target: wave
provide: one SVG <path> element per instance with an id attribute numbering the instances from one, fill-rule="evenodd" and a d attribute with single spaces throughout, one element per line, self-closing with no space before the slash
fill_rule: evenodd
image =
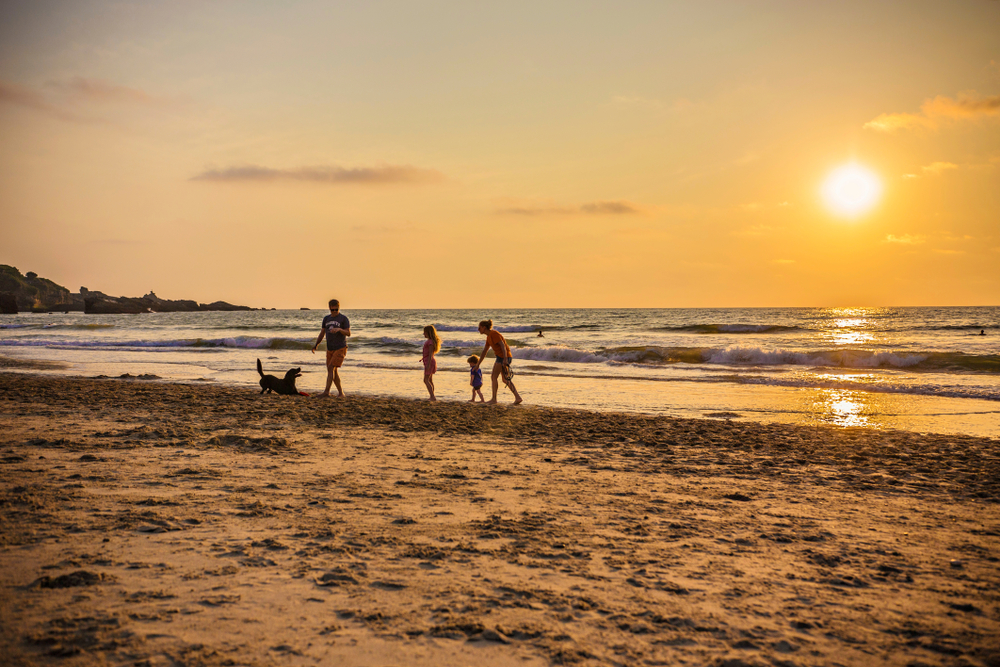
<path id="1" fill-rule="evenodd" d="M 261 338 L 245 336 L 213 339 L 141 340 L 124 341 L 102 340 L 77 341 L 62 339 L 22 339 L 0 340 L 0 346 L 47 347 L 66 349 L 79 348 L 181 348 L 185 347 L 204 348 L 233 348 L 307 350 L 312 349 L 312 341 L 308 341 L 280 338 Z"/>
<path id="2" fill-rule="evenodd" d="M 86 330 L 108 329 L 115 328 L 114 324 L 101 323 L 69 324 L 52 323 L 50 324 L 41 325 L 43 329 L 63 329 Z"/>
<path id="3" fill-rule="evenodd" d="M 25 324 L 14 323 L 12 324 L 0 324 L 0 329 L 12 329 L 25 328 L 33 325 Z"/>
<path id="4" fill-rule="evenodd" d="M 1000 393 L 987 388 L 929 384 L 921 385 L 910 385 L 887 383 L 872 384 L 843 380 L 791 379 L 757 376 L 747 376 L 727 377 L 723 376 L 719 381 L 731 381 L 741 384 L 803 388 L 826 389 L 845 391 L 859 391 L 881 393 L 921 395 L 940 397 L 975 399 L 994 401 L 1000 401 Z"/>
<path id="5" fill-rule="evenodd" d="M 1000 355 L 969 355 L 958 352 L 876 352 L 864 350 L 834 350 L 800 351 L 737 346 L 721 348 L 637 346 L 611 348 L 592 351 L 553 346 L 512 349 L 515 358 L 534 361 L 549 361 L 575 363 L 618 363 L 648 365 L 660 365 L 681 363 L 738 366 L 779 366 L 783 365 L 863 369 L 884 368 L 946 372 L 967 372 L 1000 373 Z"/>
<path id="6" fill-rule="evenodd" d="M 802 327 L 786 325 L 766 324 L 692 324 L 694 325 L 670 326 L 653 328 L 654 331 L 670 331 L 709 334 L 724 334 L 747 333 L 753 334 L 766 333 L 779 333 L 808 330 Z"/>
<path id="7" fill-rule="evenodd" d="M 474 333 L 478 332 L 478 325 L 458 325 L 436 324 L 434 326 L 438 332 L 470 332 Z M 502 333 L 522 333 L 538 331 L 541 327 L 537 325 L 523 325 L 525 326 L 493 327 L 498 331 Z"/>

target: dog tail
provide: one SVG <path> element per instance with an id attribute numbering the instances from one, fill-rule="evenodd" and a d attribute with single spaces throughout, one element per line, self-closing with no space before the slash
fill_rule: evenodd
<path id="1" fill-rule="evenodd" d="M 264 377 L 264 375 L 261 362 L 259 358 L 257 360 L 257 370 L 261 377 Z"/>

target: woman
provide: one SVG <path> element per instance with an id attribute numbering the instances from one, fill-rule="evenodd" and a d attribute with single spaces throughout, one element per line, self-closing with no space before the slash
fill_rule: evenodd
<path id="1" fill-rule="evenodd" d="M 512 360 L 512 355 L 509 347 L 504 338 L 499 332 L 494 330 L 492 320 L 484 320 L 479 323 L 478 332 L 486 336 L 486 343 L 479 357 L 479 362 L 475 368 L 479 369 L 489 349 L 493 349 L 496 358 L 491 375 L 492 387 L 492 397 L 488 404 L 497 404 L 498 379 L 503 371 L 504 366 L 509 367 Z M 505 384 L 512 392 L 515 398 L 514 405 L 520 404 L 522 400 L 514 385 L 512 380 L 505 380 Z"/>

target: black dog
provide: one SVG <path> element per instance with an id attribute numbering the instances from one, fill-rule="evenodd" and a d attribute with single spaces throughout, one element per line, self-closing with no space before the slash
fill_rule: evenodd
<path id="1" fill-rule="evenodd" d="M 282 395 L 298 395 L 300 394 L 295 385 L 296 378 L 301 376 L 301 369 L 297 368 L 289 369 L 282 380 L 272 375 L 265 375 L 263 371 L 261 361 L 257 358 L 257 368 L 258 372 L 261 376 L 260 385 L 262 387 L 261 394 L 275 392 Z"/>

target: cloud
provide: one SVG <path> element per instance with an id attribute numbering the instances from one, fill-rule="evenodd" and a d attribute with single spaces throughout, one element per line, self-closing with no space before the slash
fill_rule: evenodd
<path id="1" fill-rule="evenodd" d="M 642 209 L 636 205 L 626 201 L 600 201 L 588 203 L 577 206 L 551 207 L 527 206 L 517 206 L 498 209 L 496 212 L 500 214 L 530 216 L 559 215 L 576 215 L 580 214 L 597 215 L 632 215 L 641 213 Z"/>
<path id="2" fill-rule="evenodd" d="M 625 201 L 599 201 L 581 205 L 580 210 L 585 213 L 592 214 L 627 215 L 639 213 L 641 211 L 634 205 Z"/>
<path id="3" fill-rule="evenodd" d="M 194 181 L 227 182 L 251 182 L 294 181 L 333 184 L 377 184 L 422 183 L 438 182 L 444 180 L 444 176 L 439 171 L 403 165 L 386 165 L 377 167 L 355 168 L 345 168 L 337 166 L 318 166 L 289 169 L 278 169 L 249 165 L 245 166 L 207 170 L 191 178 Z"/>
<path id="4" fill-rule="evenodd" d="M 31 88 L 10 82 L 0 81 L 0 103 L 31 109 L 62 120 L 73 122 L 95 122 L 83 117 L 60 108 L 51 103 L 43 94 Z"/>
<path id="5" fill-rule="evenodd" d="M 773 259 L 772 262 L 773 263 L 781 265 L 785 265 L 794 264 L 796 260 L 786 259 Z"/>
<path id="6" fill-rule="evenodd" d="M 973 91 L 959 94 L 955 100 L 945 96 L 938 96 L 924 101 L 919 113 L 884 113 L 865 124 L 864 128 L 884 132 L 921 127 L 935 129 L 945 120 L 963 120 L 1000 115 L 1000 95 L 982 97 Z"/>
<path id="7" fill-rule="evenodd" d="M 0 81 L 0 103 L 27 108 L 64 121 L 88 123 L 106 123 L 104 119 L 78 113 L 81 109 L 96 104 L 126 106 L 130 105 L 157 106 L 171 106 L 177 104 L 175 100 L 154 96 L 140 90 L 114 84 L 103 80 L 75 77 L 64 81 L 54 81 L 47 83 L 43 90 L 10 82 Z"/>
<path id="8" fill-rule="evenodd" d="M 920 168 L 926 174 L 937 175 L 949 170 L 958 169 L 958 165 L 948 162 L 935 162 Z"/>
<path id="9" fill-rule="evenodd" d="M 155 106 L 172 105 L 174 101 L 161 97 L 151 95 L 141 90 L 115 84 L 104 80 L 75 77 L 65 81 L 52 81 L 48 83 L 47 87 L 74 101 L 126 104 L 138 104 Z"/>
<path id="10" fill-rule="evenodd" d="M 902 174 L 900 178 L 907 179 L 916 179 L 922 176 L 937 176 L 947 171 L 959 169 L 960 165 L 948 162 L 939 161 L 920 167 L 920 174 L 916 173 L 910 173 Z"/>
<path id="11" fill-rule="evenodd" d="M 926 237 L 917 235 L 904 234 L 900 236 L 896 236 L 892 234 L 888 234 L 883 242 L 890 243 L 908 245 L 920 244 L 926 242 Z"/>
<path id="12" fill-rule="evenodd" d="M 670 103 L 665 103 L 660 100 L 646 98 L 639 96 L 632 96 L 616 95 L 611 98 L 611 104 L 618 107 L 625 108 L 635 108 L 664 109 L 671 112 L 682 112 L 695 106 L 693 102 L 686 98 L 680 98 Z"/>

